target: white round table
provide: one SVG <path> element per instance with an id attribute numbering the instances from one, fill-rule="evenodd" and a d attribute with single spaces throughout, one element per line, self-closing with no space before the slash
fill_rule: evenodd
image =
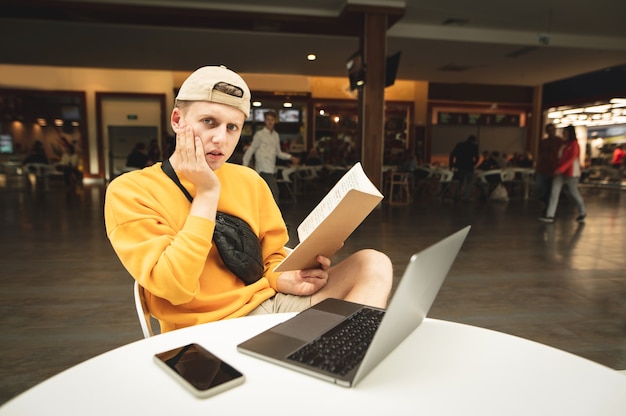
<path id="1" fill-rule="evenodd" d="M 132 343 L 88 360 L 47 380 L 16 397 L 0 408 L 0 415 L 105 415 L 126 414 L 149 415 L 224 415 L 237 414 L 358 415 L 405 414 L 440 415 L 585 415 L 626 415 L 626 377 L 616 371 L 571 354 L 524 339 L 480 328 L 429 318 L 360 383 L 352 388 L 345 388 L 239 353 L 236 349 L 237 344 L 293 315 L 282 314 L 241 318 L 202 325 L 168 333 Z M 207 399 L 198 399 L 187 391 L 153 362 L 153 354 L 196 341 L 244 373 L 247 381 L 242 385 Z"/>

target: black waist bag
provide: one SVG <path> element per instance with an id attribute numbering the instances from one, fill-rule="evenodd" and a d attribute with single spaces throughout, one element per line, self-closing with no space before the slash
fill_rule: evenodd
<path id="1" fill-rule="evenodd" d="M 222 212 L 217 212 L 213 240 L 226 266 L 235 274 L 247 285 L 251 284 L 257 281 L 262 277 L 264 269 L 260 243 L 257 236 L 246 222 L 237 217 L 226 214 Z"/>
<path id="2" fill-rule="evenodd" d="M 213 240 L 224 263 L 229 269 L 247 285 L 254 283 L 262 277 L 264 269 L 260 242 L 250 226 L 240 218 L 221 212 L 217 212 Z M 176 184 L 191 203 L 193 198 L 180 182 L 169 161 L 165 160 L 162 164 L 162 169 Z"/>

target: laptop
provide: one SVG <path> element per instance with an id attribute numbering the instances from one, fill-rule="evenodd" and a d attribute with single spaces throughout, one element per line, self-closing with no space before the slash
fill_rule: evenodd
<path id="1" fill-rule="evenodd" d="M 412 256 L 393 296 L 385 310 L 336 299 L 327 299 L 283 322 L 239 344 L 237 348 L 240 352 L 347 387 L 355 386 L 361 380 L 423 322 L 469 231 L 470 225 Z M 358 329 L 356 335 L 337 328 L 343 325 L 354 326 L 354 321 L 373 322 L 374 329 Z M 334 342 L 339 341 L 339 346 L 329 346 L 326 338 L 331 338 Z M 365 346 L 353 345 L 360 338 L 364 338 Z M 364 352 L 363 357 L 353 357 L 361 348 Z M 340 359 L 338 364 L 330 359 L 336 357 Z"/>

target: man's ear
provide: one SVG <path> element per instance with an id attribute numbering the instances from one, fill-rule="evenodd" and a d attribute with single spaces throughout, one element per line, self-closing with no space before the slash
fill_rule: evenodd
<path id="1" fill-rule="evenodd" d="M 178 107 L 175 107 L 172 112 L 170 121 L 173 131 L 176 132 L 180 129 L 182 116 L 181 111 Z"/>

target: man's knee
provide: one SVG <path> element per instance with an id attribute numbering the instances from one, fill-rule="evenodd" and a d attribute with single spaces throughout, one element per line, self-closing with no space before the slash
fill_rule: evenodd
<path id="1" fill-rule="evenodd" d="M 390 258 L 385 254 L 377 250 L 371 249 L 362 249 L 354 254 L 360 266 L 362 275 L 365 277 L 370 276 L 387 281 L 390 286 L 393 276 L 393 267 Z"/>

